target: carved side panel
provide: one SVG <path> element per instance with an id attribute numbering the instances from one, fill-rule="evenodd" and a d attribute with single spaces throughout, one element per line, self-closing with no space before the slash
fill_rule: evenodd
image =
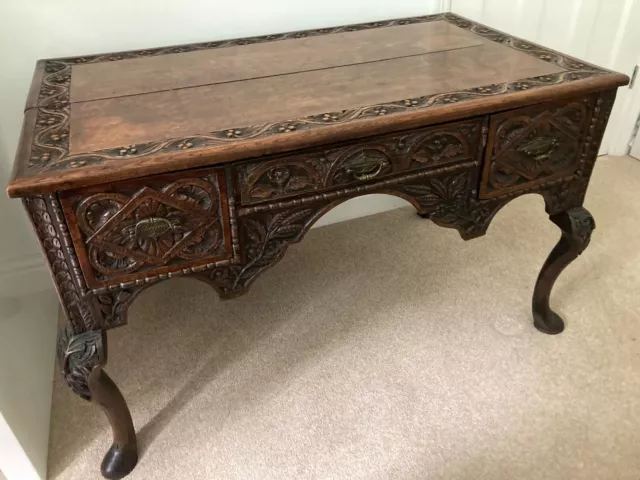
<path id="1" fill-rule="evenodd" d="M 243 163 L 235 167 L 237 188 L 240 193 L 241 203 L 247 205 L 325 190 L 332 188 L 376 180 L 409 171 L 474 160 L 481 142 L 482 130 L 482 118 L 468 121 L 431 127 L 353 142 L 330 148 L 316 149 L 271 159 Z"/>
<path id="2" fill-rule="evenodd" d="M 580 165 L 586 135 L 596 99 L 592 96 L 584 99 L 560 105 L 551 104 L 516 110 L 492 116 L 490 128 L 490 138 L 480 191 L 481 197 L 488 198 L 574 174 Z"/>
<path id="3" fill-rule="evenodd" d="M 95 187 L 63 194 L 62 201 L 87 282 L 93 288 L 142 278 L 146 275 L 165 273 L 231 258 L 232 253 L 223 169 L 209 169 L 198 172 L 197 177 L 182 174 L 158 177 L 126 183 Z"/>

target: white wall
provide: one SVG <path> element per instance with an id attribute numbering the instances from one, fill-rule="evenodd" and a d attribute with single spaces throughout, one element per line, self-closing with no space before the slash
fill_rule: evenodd
<path id="1" fill-rule="evenodd" d="M 437 0 L 326 0 L 315 2 L 300 0 L 246 0 L 240 3 L 207 0 L 112 0 L 105 2 L 74 0 L 1 0 L 0 5 L 0 148 L 0 185 L 7 183 L 21 125 L 23 107 L 36 60 L 41 58 L 78 55 L 231 38 L 437 13 L 444 2 Z M 55 341 L 54 327 L 57 313 L 52 295 L 44 294 L 29 301 L 15 298 L 30 290 L 48 288 L 50 284 L 41 254 L 19 202 L 0 195 L 0 223 L 3 227 L 0 239 L 0 303 L 0 323 L 0 340 L 10 343 L 0 345 L 0 349 L 32 360 L 10 362 L 12 374 L 0 376 L 0 392 L 13 392 L 10 397 L 3 397 L 0 409 L 12 411 L 3 418 L 15 432 L 15 438 L 0 427 L 0 449 L 8 453 L 16 438 L 21 440 L 37 471 L 42 472 L 46 451 L 50 391 L 51 353 Z M 404 203 L 394 197 L 367 197 L 344 205 L 323 219 L 322 224 L 393 208 Z M 27 478 L 28 472 L 16 476 L 20 455 L 0 455 L 0 468 L 10 480 Z M 30 401 L 35 395 L 46 399 L 44 406 Z M 27 426 L 23 421 L 30 408 L 32 414 Z M 34 421 L 42 427 L 39 432 L 33 425 Z M 7 363 L 1 362 L 0 368 L 7 368 Z M 24 445 L 26 436 L 32 440 Z M 2 463 L 12 459 L 10 466 Z"/>
<path id="2" fill-rule="evenodd" d="M 8 479 L 35 480 L 45 477 L 47 454 L 55 348 L 55 338 L 57 326 L 57 297 L 52 290 L 8 297 L 4 291 L 0 302 L 0 467 Z"/>
<path id="3" fill-rule="evenodd" d="M 492 27 L 580 58 L 604 67 L 625 73 L 630 76 L 640 53 L 640 1 L 636 0 L 451 0 L 451 11 Z M 625 154 L 635 119 L 638 113 L 627 87 L 620 89 L 601 152 L 617 155 Z"/>

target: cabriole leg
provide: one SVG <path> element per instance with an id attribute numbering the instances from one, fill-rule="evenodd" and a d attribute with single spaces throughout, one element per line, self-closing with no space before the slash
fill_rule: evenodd
<path id="1" fill-rule="evenodd" d="M 127 404 L 118 388 L 103 369 L 107 359 L 107 335 L 105 331 L 90 331 L 74 335 L 70 327 L 66 327 L 61 333 L 59 353 L 65 379 L 72 390 L 82 398 L 100 406 L 106 414 L 113 433 L 113 443 L 102 461 L 101 470 L 104 477 L 110 479 L 121 479 L 133 470 L 138 460 L 137 444 L 132 419 Z"/>
<path id="2" fill-rule="evenodd" d="M 550 293 L 558 277 L 566 267 L 584 251 L 589 243 L 592 231 L 595 227 L 595 223 L 590 213 L 584 207 L 575 207 L 558 214 L 550 216 L 551 221 L 561 229 L 562 233 L 560 240 L 554 248 L 543 266 L 537 280 L 533 296 L 532 307 L 535 327 L 541 332 L 549 334 L 560 334 L 564 329 L 564 323 L 561 317 L 552 310 L 549 305 Z"/>

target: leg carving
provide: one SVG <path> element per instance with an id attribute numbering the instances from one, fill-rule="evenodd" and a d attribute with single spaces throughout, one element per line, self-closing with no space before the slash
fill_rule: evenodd
<path id="1" fill-rule="evenodd" d="M 104 477 L 110 479 L 121 479 L 132 471 L 138 459 L 136 438 L 131 416 L 127 404 L 118 388 L 108 375 L 102 369 L 107 359 L 107 339 L 105 331 L 89 331 L 75 335 L 69 325 L 61 332 L 59 344 L 59 354 L 65 380 L 73 391 L 81 397 L 98 405 L 103 409 L 111 426 L 113 435 L 113 443 L 102 461 L 101 470 Z"/>
<path id="2" fill-rule="evenodd" d="M 551 221 L 561 229 L 562 235 L 558 243 L 551 252 L 538 277 L 534 291 L 532 305 L 534 321 L 534 325 L 539 331 L 549 334 L 558 334 L 564 330 L 564 323 L 561 317 L 552 310 L 549 305 L 550 294 L 555 282 L 564 269 L 584 251 L 589 243 L 592 231 L 595 227 L 595 223 L 590 213 L 582 207 L 575 207 L 550 217 Z"/>

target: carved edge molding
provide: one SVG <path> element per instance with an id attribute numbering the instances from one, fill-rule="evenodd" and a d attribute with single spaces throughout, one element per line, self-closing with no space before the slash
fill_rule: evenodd
<path id="1" fill-rule="evenodd" d="M 209 147 L 245 140 L 287 134 L 291 132 L 319 128 L 329 124 L 344 124 L 356 120 L 449 104 L 569 82 L 607 73 L 607 71 L 552 50 L 505 34 L 449 13 L 395 20 L 250 38 L 92 56 L 50 60 L 46 62 L 38 102 L 35 132 L 29 159 L 19 167 L 22 174 L 31 175 L 62 169 L 72 169 L 101 163 L 107 160 L 134 158 L 148 155 Z M 257 43 L 426 22 L 438 21 L 443 20 L 493 41 L 561 67 L 568 71 L 558 73 L 469 89 L 396 101 L 334 112 L 328 112 L 290 120 L 254 126 L 233 127 L 203 135 L 125 146 L 88 153 L 69 155 L 69 122 L 71 69 L 73 65 L 96 63 Z"/>
<path id="2" fill-rule="evenodd" d="M 87 292 L 82 274 L 76 257 L 59 202 L 55 195 L 38 195 L 24 198 L 23 202 L 38 236 L 63 307 L 75 334 L 99 328 L 100 324 L 97 320 L 89 302 L 84 299 Z"/>

